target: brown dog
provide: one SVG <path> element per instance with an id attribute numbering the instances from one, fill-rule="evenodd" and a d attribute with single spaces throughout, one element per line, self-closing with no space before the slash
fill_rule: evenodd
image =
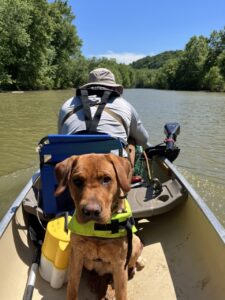
<path id="1" fill-rule="evenodd" d="M 127 159 L 111 154 L 86 154 L 79 156 L 73 156 L 56 165 L 56 176 L 59 184 L 55 194 L 58 195 L 64 191 L 68 185 L 76 208 L 76 216 L 78 224 L 85 224 L 91 220 L 99 224 L 105 224 L 109 222 L 113 214 L 124 211 L 124 196 L 130 189 L 131 166 Z M 143 246 L 139 238 L 133 234 L 132 243 L 132 252 L 129 260 L 128 267 L 125 268 L 128 248 L 127 240 L 126 236 L 115 238 L 106 238 L 92 237 L 71 233 L 71 251 L 67 292 L 67 300 L 78 299 L 78 292 L 81 275 L 83 267 L 89 270 L 94 270 L 101 276 L 105 274 L 112 274 L 116 298 L 118 300 L 123 300 L 127 299 L 127 291 L 128 269 L 132 270 L 137 266 Z"/>

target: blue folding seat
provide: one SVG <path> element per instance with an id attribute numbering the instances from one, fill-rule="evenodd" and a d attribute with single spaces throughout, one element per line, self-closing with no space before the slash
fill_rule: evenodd
<path id="1" fill-rule="evenodd" d="M 39 146 L 40 163 L 41 185 L 41 201 L 40 206 L 47 217 L 52 217 L 66 211 L 73 212 L 74 208 L 73 202 L 67 190 L 58 197 L 55 197 L 54 193 L 57 186 L 57 183 L 54 170 L 56 164 L 61 161 L 73 155 L 80 155 L 90 153 L 108 153 L 116 151 L 116 154 L 122 155 L 122 145 L 119 139 L 117 139 L 105 134 L 98 134 L 82 135 L 49 135 L 40 141 Z"/>

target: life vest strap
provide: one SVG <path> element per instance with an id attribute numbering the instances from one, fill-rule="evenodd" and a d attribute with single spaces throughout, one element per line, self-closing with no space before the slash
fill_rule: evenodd
<path id="1" fill-rule="evenodd" d="M 132 229 L 135 224 L 134 218 L 132 216 L 125 221 L 121 222 L 120 223 L 118 219 L 113 220 L 112 219 L 110 224 L 101 224 L 95 223 L 94 228 L 95 230 L 102 231 L 100 230 L 107 231 L 111 231 L 112 234 L 118 233 L 120 229 L 121 229 L 125 228 L 127 233 L 127 238 L 128 246 L 126 260 L 124 267 L 125 270 L 127 267 L 131 257 L 132 253 L 132 247 L 133 231 Z"/>
<path id="2" fill-rule="evenodd" d="M 132 226 L 135 225 L 134 219 L 135 218 L 131 217 L 126 220 L 120 223 L 118 219 L 113 220 L 112 219 L 110 224 L 103 224 L 95 223 L 94 226 L 94 230 L 101 231 L 111 231 L 112 234 L 118 233 L 120 229 L 124 229 L 128 221 Z"/>

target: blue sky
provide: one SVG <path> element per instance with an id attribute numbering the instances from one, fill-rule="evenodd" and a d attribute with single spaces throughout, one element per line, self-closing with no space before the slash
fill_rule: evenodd
<path id="1" fill-rule="evenodd" d="M 76 17 L 74 22 L 79 36 L 83 41 L 82 52 L 85 57 L 89 58 L 93 56 L 100 57 L 116 58 L 118 62 L 129 63 L 142 57 L 149 55 L 154 55 L 169 50 L 173 50 L 184 49 L 185 45 L 193 35 L 202 35 L 209 37 L 212 30 L 220 30 L 224 28 L 225 24 L 225 0 L 129 0 L 84 0 L 76 1 L 68 0 Z"/>

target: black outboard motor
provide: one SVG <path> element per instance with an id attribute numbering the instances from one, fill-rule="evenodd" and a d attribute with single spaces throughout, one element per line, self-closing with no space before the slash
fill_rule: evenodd
<path id="1" fill-rule="evenodd" d="M 180 127 L 179 123 L 175 122 L 171 123 L 166 123 L 164 127 L 164 132 L 166 135 L 166 139 L 165 139 L 163 144 L 160 144 L 153 147 L 150 147 L 147 149 L 145 151 L 148 157 L 148 158 L 152 159 L 153 155 L 163 156 L 170 160 L 172 162 L 178 157 L 180 150 L 175 144 L 178 134 L 179 136 L 180 131 Z"/>
<path id="2" fill-rule="evenodd" d="M 165 144 L 166 142 L 166 151 L 173 151 L 175 145 L 174 145 L 176 141 L 177 135 L 179 135 L 180 131 L 180 124 L 176 122 L 174 123 L 166 123 L 164 127 L 164 132 L 166 135 Z"/>

